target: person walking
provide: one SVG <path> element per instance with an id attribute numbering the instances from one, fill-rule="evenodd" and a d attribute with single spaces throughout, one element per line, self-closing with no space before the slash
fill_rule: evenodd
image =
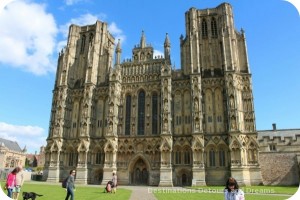
<path id="1" fill-rule="evenodd" d="M 244 193 L 240 188 L 239 190 L 239 186 L 235 178 L 230 177 L 227 181 L 226 184 L 226 186 L 224 190 L 224 199 L 227 200 L 245 200 Z"/>
<path id="2" fill-rule="evenodd" d="M 7 196 L 11 198 L 13 197 L 13 191 L 16 186 L 16 175 L 19 171 L 20 170 L 19 167 L 15 167 L 17 168 L 14 168 L 12 172 L 8 174 L 10 175 L 7 176 L 6 184 L 7 192 L 8 190 Z"/>
<path id="3" fill-rule="evenodd" d="M 68 200 L 71 195 L 71 200 L 74 200 L 74 191 L 76 191 L 75 186 L 75 176 L 76 172 L 73 168 L 73 170 L 71 170 L 67 179 L 66 185 L 66 189 L 67 193 L 65 200 Z"/>
<path id="4" fill-rule="evenodd" d="M 16 175 L 16 187 L 14 187 L 13 192 L 13 199 L 19 200 L 18 199 L 19 195 L 24 182 L 24 175 L 22 166 L 17 167 L 19 168 L 19 172 Z"/>

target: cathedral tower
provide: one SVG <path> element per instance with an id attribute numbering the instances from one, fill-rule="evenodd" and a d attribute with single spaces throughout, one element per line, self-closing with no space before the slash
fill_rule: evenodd
<path id="1" fill-rule="evenodd" d="M 201 92 L 197 99 L 201 99 L 203 111 L 199 117 L 203 117 L 203 131 L 205 143 L 206 158 L 206 168 L 205 175 L 207 179 L 215 179 L 211 184 L 218 181 L 218 176 L 220 183 L 226 177 L 230 175 L 235 177 L 244 184 L 256 184 L 261 182 L 260 170 L 257 159 L 258 151 L 257 134 L 255 126 L 255 122 L 251 76 L 248 63 L 245 34 L 243 30 L 239 32 L 235 29 L 231 4 L 224 3 L 213 9 L 200 10 L 192 8 L 185 14 L 186 22 L 186 37 L 181 36 L 181 65 L 183 73 L 190 76 L 191 80 L 198 79 L 201 83 L 200 87 Z M 210 180 L 205 181 L 210 184 Z"/>

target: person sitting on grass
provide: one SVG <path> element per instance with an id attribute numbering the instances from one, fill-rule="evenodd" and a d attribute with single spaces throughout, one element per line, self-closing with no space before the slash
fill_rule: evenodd
<path id="1" fill-rule="evenodd" d="M 227 200 L 245 200 L 244 193 L 240 188 L 239 190 L 239 186 L 237 182 L 234 178 L 231 177 L 227 180 L 226 185 L 226 186 L 224 190 L 224 199 Z"/>

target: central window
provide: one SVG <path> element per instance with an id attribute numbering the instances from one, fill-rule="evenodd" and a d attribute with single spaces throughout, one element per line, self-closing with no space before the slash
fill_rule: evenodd
<path id="1" fill-rule="evenodd" d="M 145 125 L 145 93 L 142 89 L 142 92 L 141 90 L 138 96 L 138 135 L 144 135 Z"/>
<path id="2" fill-rule="evenodd" d="M 152 134 L 155 135 L 158 133 L 158 97 L 157 93 L 154 93 L 152 97 Z"/>
<path id="3" fill-rule="evenodd" d="M 130 131 L 131 117 L 131 96 L 129 95 L 127 95 L 126 100 L 126 111 L 125 126 L 125 135 L 130 135 Z"/>

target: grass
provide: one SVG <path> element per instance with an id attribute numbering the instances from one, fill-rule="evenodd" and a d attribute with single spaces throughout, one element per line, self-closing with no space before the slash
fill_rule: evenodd
<path id="1" fill-rule="evenodd" d="M 75 199 L 80 200 L 94 200 L 99 199 L 99 200 L 103 199 L 108 200 L 124 200 L 129 199 L 130 195 L 131 195 L 131 191 L 126 189 L 118 189 L 116 194 L 106 193 L 103 192 L 105 186 L 100 185 L 102 186 L 76 186 L 75 197 Z M 65 189 L 60 186 L 62 185 L 54 184 L 49 184 L 42 182 L 40 184 L 36 182 L 25 182 L 25 183 L 22 188 L 21 192 L 24 191 L 31 192 L 35 192 L 44 196 L 37 198 L 37 200 L 52 200 L 65 199 L 66 193 Z M 2 181 L 1 186 L 3 188 L 4 181 L 3 183 Z M 21 200 L 21 193 L 19 199 L 20 200 Z"/>
<path id="2" fill-rule="evenodd" d="M 224 200 L 222 190 L 223 192 L 224 187 L 220 186 L 207 186 L 203 187 L 191 187 L 182 189 L 180 188 L 177 190 L 170 190 L 173 188 L 166 188 L 154 187 L 152 191 L 153 195 L 159 200 L 178 200 L 182 199 L 197 200 L 201 199 L 206 200 L 210 199 L 219 200 Z M 240 187 L 246 194 L 245 196 L 247 200 L 264 200 L 270 198 L 273 200 L 283 200 L 287 199 L 291 196 L 297 191 L 298 187 L 294 186 L 284 187 L 286 186 L 251 186 L 247 187 Z M 75 193 L 75 199 L 80 200 L 99 200 L 103 199 L 108 200 L 128 200 L 132 192 L 131 190 L 122 188 L 118 188 L 117 193 L 113 194 L 103 193 L 104 189 L 104 186 L 81 185 L 77 185 Z M 39 194 L 43 194 L 44 196 L 38 198 L 37 200 L 43 200 L 64 199 L 66 194 L 65 189 L 62 188 L 60 184 L 54 184 L 42 182 L 25 182 L 22 188 L 22 191 L 33 191 Z M 1 185 L 3 186 L 4 182 L 2 180 Z M 143 199 L 143 194 L 141 194 L 141 199 Z M 19 196 L 19 200 L 22 198 Z"/>

